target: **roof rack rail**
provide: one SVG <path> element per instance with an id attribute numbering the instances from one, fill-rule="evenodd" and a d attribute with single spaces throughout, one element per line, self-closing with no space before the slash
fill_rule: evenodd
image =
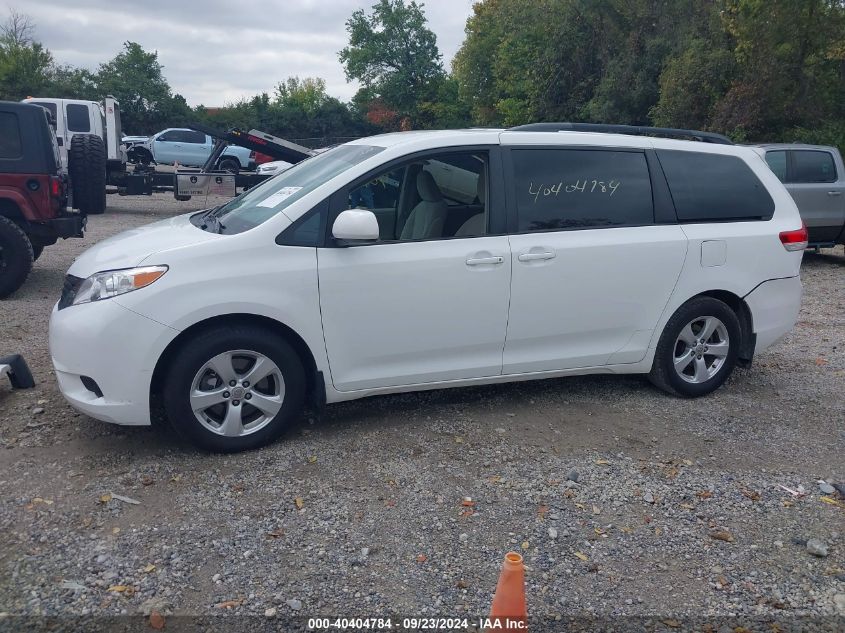
<path id="1" fill-rule="evenodd" d="M 724 144 L 735 144 L 728 137 L 715 133 L 695 130 L 614 124 L 570 123 L 572 122 L 549 122 L 545 123 L 534 123 L 508 128 L 509 131 L 553 132 L 566 131 L 608 133 L 647 136 L 655 136 L 682 139 L 691 139 L 707 143 Z"/>

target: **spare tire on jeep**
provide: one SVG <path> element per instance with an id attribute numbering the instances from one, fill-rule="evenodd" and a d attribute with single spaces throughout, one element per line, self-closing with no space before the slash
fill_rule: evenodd
<path id="1" fill-rule="evenodd" d="M 93 134 L 73 134 L 68 154 L 69 172 L 71 182 L 73 206 L 86 214 L 103 214 L 106 206 L 106 151 L 104 142 L 102 138 Z"/>

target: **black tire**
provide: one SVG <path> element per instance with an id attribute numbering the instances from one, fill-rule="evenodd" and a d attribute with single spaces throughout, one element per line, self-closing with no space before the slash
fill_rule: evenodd
<path id="1" fill-rule="evenodd" d="M 106 204 L 106 152 L 103 139 L 93 134 L 75 134 L 72 139 L 68 154 L 69 171 L 73 196 L 73 206 L 85 214 L 101 214 L 105 212 Z"/>
<path id="2" fill-rule="evenodd" d="M 658 343 L 649 379 L 654 385 L 671 394 L 689 398 L 702 396 L 712 392 L 723 384 L 731 374 L 736 364 L 738 351 L 741 346 L 742 331 L 738 317 L 728 305 L 715 298 L 703 296 L 694 298 L 679 307 L 667 323 Z M 696 346 L 680 341 L 681 334 L 688 324 L 692 326 L 690 331 L 697 337 L 703 334 L 704 318 L 715 317 L 724 328 L 728 340 L 719 342 L 722 337 L 718 329 L 705 343 L 697 343 L 702 339 L 694 338 Z M 686 371 L 687 379 L 683 378 L 675 368 L 675 358 L 684 359 L 688 353 L 690 358 L 682 373 Z M 722 357 L 708 353 L 710 347 L 722 346 L 727 341 L 727 353 Z M 704 361 L 704 366 L 710 375 L 702 373 L 701 380 L 694 375 L 699 359 Z"/>
<path id="3" fill-rule="evenodd" d="M 239 173 L 241 166 L 239 160 L 235 158 L 229 157 L 223 157 L 219 162 L 219 169 L 223 171 L 227 171 L 236 175 Z"/>
<path id="4" fill-rule="evenodd" d="M 217 326 L 199 332 L 182 346 L 165 373 L 162 391 L 164 408 L 168 419 L 179 435 L 200 448 L 214 452 L 231 453 L 258 448 L 274 441 L 283 433 L 288 425 L 301 414 L 305 399 L 306 379 L 302 363 L 297 353 L 284 338 L 271 330 L 251 325 L 237 326 Z M 280 372 L 283 383 L 284 395 L 278 412 L 262 426 L 249 434 L 229 437 L 216 433 L 202 424 L 194 413 L 190 399 L 198 372 L 216 355 L 244 349 L 262 355 L 274 363 Z M 251 404 L 245 399 L 237 401 L 236 387 L 232 387 L 226 402 L 215 406 L 223 409 L 208 409 L 223 419 L 232 406 L 238 406 L 245 416 Z M 211 388 L 218 389 L 225 386 L 212 371 L 211 380 L 219 381 Z M 237 388 L 249 386 L 259 392 L 260 384 L 248 385 L 238 382 Z M 236 371 L 239 382 L 246 374 Z M 250 413 L 262 412 L 250 409 Z"/>
<path id="5" fill-rule="evenodd" d="M 32 245 L 27 235 L 20 226 L 8 218 L 0 215 L 0 298 L 6 298 L 22 286 L 33 266 L 34 257 Z"/>

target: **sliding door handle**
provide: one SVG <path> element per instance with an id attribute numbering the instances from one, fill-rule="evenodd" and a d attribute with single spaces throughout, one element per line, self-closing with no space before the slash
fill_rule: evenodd
<path id="1" fill-rule="evenodd" d="M 828 190 L 827 195 L 832 196 L 838 196 L 842 195 L 842 192 L 840 191 L 829 191 Z"/>
<path id="2" fill-rule="evenodd" d="M 531 252 L 520 254 L 517 259 L 521 262 L 525 262 L 539 260 L 547 260 L 552 259 L 557 255 L 553 252 L 547 252 Z"/>
<path id="3" fill-rule="evenodd" d="M 489 256 L 491 257 L 486 257 L 470 258 L 466 260 L 466 264 L 470 266 L 482 265 L 487 264 L 501 264 L 504 262 L 504 258 L 500 256 Z"/>

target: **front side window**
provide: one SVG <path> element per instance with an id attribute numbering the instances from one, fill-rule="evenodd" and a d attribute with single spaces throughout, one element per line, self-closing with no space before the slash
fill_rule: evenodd
<path id="1" fill-rule="evenodd" d="M 220 222 L 218 228 L 221 233 L 239 233 L 258 226 L 316 188 L 354 166 L 383 151 L 381 147 L 361 145 L 343 145 L 302 161 L 278 175 L 243 193 L 215 211 L 214 215 Z"/>
<path id="2" fill-rule="evenodd" d="M 774 202 L 766 189 L 745 161 L 736 156 L 701 152 L 673 150 L 656 150 L 657 155 L 665 174 L 678 217 L 681 222 L 736 221 L 770 220 L 774 212 Z"/>
<path id="3" fill-rule="evenodd" d="M 204 133 L 192 130 L 185 130 L 181 131 L 182 141 L 187 143 L 200 144 L 204 144 L 206 141 L 206 136 Z"/>
<path id="4" fill-rule="evenodd" d="M 837 176 L 832 154 L 825 151 L 803 150 L 792 150 L 792 172 L 790 181 L 796 183 L 827 183 L 836 181 Z"/>
<path id="5" fill-rule="evenodd" d="M 487 218 L 487 152 L 475 152 L 434 154 L 390 169 L 350 190 L 347 207 L 371 210 L 378 220 L 380 241 L 407 241 L 480 236 L 486 234 Z"/>
<path id="6" fill-rule="evenodd" d="M 0 115 L 0 159 L 16 159 L 22 157 L 22 145 L 17 114 L 9 112 L 2 112 Z"/>
<path id="7" fill-rule="evenodd" d="M 68 104 L 66 107 L 67 129 L 72 132 L 87 133 L 91 131 L 89 113 L 88 107 L 80 104 Z"/>
<path id="8" fill-rule="evenodd" d="M 778 178 L 782 182 L 786 182 L 787 178 L 787 158 L 786 151 L 779 150 L 766 152 L 765 159 L 771 170 Z"/>
<path id="9" fill-rule="evenodd" d="M 519 232 L 604 228 L 650 224 L 654 222 L 654 211 L 649 171 L 644 153 L 637 151 L 570 149 L 516 149 L 512 151 Z"/>

